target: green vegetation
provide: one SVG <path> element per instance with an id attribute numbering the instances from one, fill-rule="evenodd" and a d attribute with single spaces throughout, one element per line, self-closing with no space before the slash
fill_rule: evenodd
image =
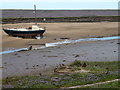
<path id="1" fill-rule="evenodd" d="M 85 66 L 84 69 L 92 71 L 100 72 L 101 70 L 101 72 L 106 71 L 115 71 L 118 67 L 118 62 L 114 61 L 106 62 L 97 62 L 93 61 L 95 62 L 89 62 L 87 61 L 83 62 L 85 61 L 76 60 L 69 65 L 71 66 L 83 66 L 81 65 L 86 64 L 86 68 Z"/>
<path id="2" fill-rule="evenodd" d="M 91 62 L 85 61 L 85 62 L 77 60 L 76 60 L 69 65 L 63 65 L 61 69 L 61 67 L 56 69 L 56 72 L 54 74 L 44 75 L 28 76 L 14 77 L 10 77 L 4 80 L 3 81 L 3 88 L 6 88 L 8 84 L 12 87 L 15 88 L 56 88 L 67 87 L 81 85 L 90 84 L 94 83 L 107 81 L 110 80 L 117 79 L 119 78 L 118 71 L 118 63 L 117 61 L 105 62 Z M 107 83 L 103 85 L 93 86 L 94 87 L 104 87 L 109 88 L 111 86 L 113 88 L 119 87 L 118 86 L 117 82 L 113 82 L 115 83 Z M 64 72 L 60 73 L 59 71 L 63 69 L 65 69 L 65 71 L 67 71 L 68 69 L 72 70 L 70 72 Z M 88 72 L 74 72 L 76 71 L 80 71 L 82 70 L 90 71 Z M 85 87 L 88 88 L 90 87 Z"/>
<path id="3" fill-rule="evenodd" d="M 38 17 L 37 20 L 39 22 L 47 22 L 51 23 L 56 22 L 98 22 L 105 21 L 114 22 L 118 22 L 118 21 L 120 17 L 120 16 L 82 16 L 80 17 Z M 27 17 L 18 17 L 16 18 L 2 18 L 2 22 L 3 24 L 10 23 L 21 23 L 28 22 L 26 23 L 34 22 L 34 20 L 35 22 L 34 17 L 29 17 L 31 18 Z M 45 21 L 43 21 L 44 18 L 47 20 Z"/>

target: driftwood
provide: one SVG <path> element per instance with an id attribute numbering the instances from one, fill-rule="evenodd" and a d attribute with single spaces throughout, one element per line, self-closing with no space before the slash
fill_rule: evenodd
<path id="1" fill-rule="evenodd" d="M 31 45 L 28 49 L 28 50 L 32 50 L 32 46 Z"/>

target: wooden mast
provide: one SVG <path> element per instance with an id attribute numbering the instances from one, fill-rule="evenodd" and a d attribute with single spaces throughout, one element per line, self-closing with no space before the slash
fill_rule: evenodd
<path id="1" fill-rule="evenodd" d="M 37 26 L 37 22 L 36 13 L 36 5 L 34 5 L 34 9 L 35 17 L 35 23 Z"/>

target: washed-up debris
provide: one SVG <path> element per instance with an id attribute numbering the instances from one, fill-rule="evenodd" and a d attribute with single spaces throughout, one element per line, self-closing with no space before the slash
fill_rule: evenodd
<path id="1" fill-rule="evenodd" d="M 75 58 L 79 57 L 79 55 L 75 55 Z"/>
<path id="2" fill-rule="evenodd" d="M 63 40 L 64 39 L 71 39 L 66 37 L 64 38 L 59 38 Z"/>
<path id="3" fill-rule="evenodd" d="M 28 49 L 28 50 L 32 50 L 32 46 L 31 45 Z"/>
<path id="4" fill-rule="evenodd" d="M 41 37 L 36 36 L 35 38 L 37 39 L 41 39 Z"/>

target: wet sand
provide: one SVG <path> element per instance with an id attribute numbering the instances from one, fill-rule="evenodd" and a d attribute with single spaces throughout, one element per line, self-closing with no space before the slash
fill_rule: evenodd
<path id="1" fill-rule="evenodd" d="M 77 59 L 77 60 L 92 61 L 117 61 L 118 59 L 118 40 L 109 40 L 107 41 L 96 41 L 92 42 L 92 41 L 76 43 L 72 44 L 68 44 L 60 45 L 55 47 L 51 47 L 38 50 L 32 50 L 28 51 L 18 52 L 7 54 L 3 54 L 2 57 L 2 62 L 3 68 L 2 66 L 3 72 L 3 78 L 13 76 L 27 75 L 31 75 L 37 73 L 42 73 L 48 71 L 49 73 L 49 71 L 53 72 L 53 70 L 55 67 L 59 67 L 59 64 L 68 64 L 73 61 Z M 43 27 L 45 25 L 47 28 L 47 30 L 45 34 L 44 35 L 45 38 L 39 39 L 41 40 L 31 39 L 24 39 L 12 37 L 10 37 L 3 32 L 2 33 L 3 38 L 2 39 L 3 51 L 7 49 L 8 48 L 16 48 L 14 49 L 20 48 L 27 47 L 31 45 L 34 47 L 39 46 L 42 44 L 53 42 L 57 42 L 58 40 L 55 39 L 63 38 L 78 39 L 83 38 L 96 37 L 109 36 L 113 36 L 118 34 L 118 23 L 114 22 L 101 22 L 97 23 L 50 23 L 42 24 Z M 17 27 L 24 26 L 22 27 L 29 26 L 29 24 L 6 24 L 2 26 L 5 27 Z"/>
<path id="2" fill-rule="evenodd" d="M 2 32 L 2 51 L 5 51 L 11 49 L 16 49 L 26 47 L 30 47 L 28 46 L 33 45 L 34 47 L 38 46 L 37 47 L 41 45 L 47 43 L 60 41 L 56 39 L 63 38 L 78 39 L 83 38 L 96 37 L 101 36 L 99 37 L 104 36 L 109 36 L 113 35 L 113 36 L 118 34 L 118 23 L 116 22 L 98 22 L 96 23 L 44 23 L 46 24 L 42 23 L 39 23 L 43 28 L 45 25 L 47 29 L 44 35 L 44 38 L 40 39 L 41 40 L 31 39 L 25 39 L 13 37 L 8 36 L 5 32 Z M 21 23 L 17 24 L 3 24 L 3 27 L 6 28 L 15 28 L 19 27 L 24 28 L 28 26 L 30 26 L 34 23 Z"/>

